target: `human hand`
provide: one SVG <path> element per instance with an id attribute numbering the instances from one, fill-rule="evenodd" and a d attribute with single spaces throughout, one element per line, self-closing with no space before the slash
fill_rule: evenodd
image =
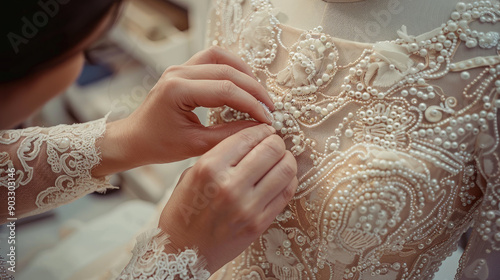
<path id="1" fill-rule="evenodd" d="M 264 87 L 257 82 L 252 73 L 251 68 L 237 57 L 219 47 L 213 47 L 195 55 L 183 65 L 168 67 L 140 107 L 127 118 L 108 124 L 106 133 L 99 145 L 102 155 L 102 164 L 93 171 L 94 176 L 101 176 L 147 164 L 172 162 L 203 154 L 224 139 L 242 129 L 262 123 L 272 124 L 265 109 L 259 104 L 259 100 L 273 110 L 273 104 Z M 207 127 L 202 125 L 193 110 L 197 107 L 219 107 L 224 105 L 245 112 L 257 121 L 240 121 Z"/>
<path id="2" fill-rule="evenodd" d="M 170 236 L 171 244 L 165 248 L 166 253 L 177 253 L 177 249 L 198 248 L 200 255 L 206 258 L 208 265 L 207 270 L 212 273 L 237 256 L 265 231 L 275 218 L 283 209 L 295 193 L 298 183 L 296 176 L 297 167 L 295 159 L 290 152 L 285 150 L 285 144 L 272 127 L 265 125 L 259 125 L 242 130 L 224 140 L 200 158 L 193 167 L 184 172 L 160 217 L 159 227 Z"/>

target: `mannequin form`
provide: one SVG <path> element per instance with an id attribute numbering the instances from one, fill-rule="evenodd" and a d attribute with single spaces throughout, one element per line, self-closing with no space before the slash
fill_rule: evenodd
<path id="1" fill-rule="evenodd" d="M 287 24 L 306 30 L 310 30 L 320 25 L 324 27 L 324 32 L 328 33 L 335 37 L 358 42 L 369 43 L 378 41 L 395 39 L 397 30 L 403 25 L 407 25 L 409 34 L 422 34 L 439 26 L 446 21 L 450 12 L 455 6 L 457 1 L 453 0 L 438 1 L 432 0 L 421 0 L 417 1 L 409 0 L 328 0 L 324 1 L 310 0 L 274 0 L 273 5 L 287 18 L 280 19 L 280 23 Z"/>
<path id="2" fill-rule="evenodd" d="M 435 1 L 375 0 L 347 3 L 334 3 L 317 0 L 216 0 L 209 39 L 211 43 L 230 50 L 250 65 L 261 83 L 266 86 L 276 108 L 274 125 L 298 161 L 299 188 L 294 198 L 285 211 L 278 216 L 272 226 L 242 254 L 213 277 L 217 279 L 377 279 L 431 279 L 445 257 L 455 250 L 458 239 L 474 223 L 473 233 L 460 263 L 457 279 L 497 279 L 500 271 L 495 264 L 500 254 L 500 170 L 498 122 L 500 84 L 499 27 L 500 1 Z M 213 124 L 245 119 L 244 114 L 223 106 L 211 111 L 210 120 Z"/>

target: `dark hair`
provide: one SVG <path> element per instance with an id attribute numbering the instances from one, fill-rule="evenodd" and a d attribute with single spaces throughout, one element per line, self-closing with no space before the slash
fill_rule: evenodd
<path id="1" fill-rule="evenodd" d="M 59 57 L 63 55 L 76 46 L 92 32 L 118 0 L 8 0 L 3 3 L 0 15 L 0 83 L 10 81 L 21 78 L 37 71 L 42 67 L 54 62 Z"/>

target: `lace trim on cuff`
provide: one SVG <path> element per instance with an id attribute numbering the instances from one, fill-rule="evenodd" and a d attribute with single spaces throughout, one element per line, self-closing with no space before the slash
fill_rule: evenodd
<path id="1" fill-rule="evenodd" d="M 116 188 L 109 184 L 109 176 L 101 178 L 94 178 L 91 173 L 92 169 L 101 162 L 100 152 L 96 144 L 98 140 L 104 136 L 108 114 L 104 118 L 87 123 L 70 125 L 60 125 L 48 128 L 40 127 L 35 127 L 19 130 L 0 130 L 0 145 L 7 147 L 11 146 L 18 146 L 15 152 L 19 166 L 16 171 L 16 184 L 17 188 L 31 184 L 47 188 L 39 192 L 34 202 L 37 208 L 30 212 L 21 214 L 20 217 L 37 214 L 70 202 L 88 193 L 95 191 L 103 192 L 107 189 Z M 0 152 L 0 186 L 8 187 L 9 177 L 5 167 L 10 168 L 14 167 L 13 159 L 14 153 Z"/>
<path id="2" fill-rule="evenodd" d="M 137 243 L 132 252 L 133 256 L 130 262 L 125 268 L 117 279 L 120 280 L 143 279 L 152 280 L 175 279 L 189 279 L 204 280 L 209 278 L 210 274 L 205 268 L 206 266 L 206 261 L 202 256 L 198 256 L 197 251 L 192 249 L 187 249 L 181 252 L 180 249 L 177 254 L 170 253 L 168 254 L 164 252 L 165 246 L 170 243 L 168 235 L 159 229 L 154 229 L 141 234 L 137 239 Z"/>
<path id="3" fill-rule="evenodd" d="M 99 150 L 96 146 L 96 142 L 104 135 L 106 126 L 107 114 L 106 117 L 96 121 L 68 126 L 57 126 L 49 130 L 46 136 L 47 154 L 47 161 L 54 173 L 63 173 L 56 180 L 54 185 L 39 193 L 36 200 L 36 205 L 41 209 L 46 208 L 55 203 L 62 204 L 69 202 L 87 193 L 95 191 L 102 192 L 109 188 L 114 188 L 109 183 L 109 176 L 101 178 L 94 178 L 91 173 L 92 169 L 100 163 L 101 159 Z"/>

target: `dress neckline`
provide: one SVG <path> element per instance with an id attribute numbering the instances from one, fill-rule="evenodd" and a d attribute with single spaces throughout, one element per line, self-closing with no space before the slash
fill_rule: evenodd
<path id="1" fill-rule="evenodd" d="M 389 40 L 383 40 L 372 42 L 363 42 L 337 37 L 330 33 L 322 31 L 323 32 L 318 32 L 329 36 L 335 43 L 339 43 L 342 45 L 348 44 L 357 46 L 361 49 L 368 49 L 372 48 L 375 44 L 379 43 L 384 42 L 396 43 L 397 40 L 402 38 L 401 37 L 397 37 L 399 32 L 405 33 L 408 37 L 412 37 L 417 38 L 423 36 L 432 32 L 436 32 L 436 30 L 442 30 L 443 26 L 434 28 L 434 29 L 425 32 L 418 35 L 410 35 L 406 34 L 406 26 L 402 25 L 400 29 L 395 31 L 394 34 L 396 38 Z M 306 33 L 311 31 L 288 24 L 283 23 L 277 19 L 279 26 L 283 29 L 287 29 L 288 31 L 298 35 Z M 352 2 L 350 3 L 365 1 L 363 0 L 332 0 L 331 3 L 346 2 L 344 3 Z M 272 0 L 267 0 L 271 9 L 281 13 L 281 11 L 273 5 Z M 258 12 L 261 9 L 257 9 Z M 327 2 L 329 1 L 321 0 Z M 448 20 L 449 18 L 445 19 Z"/>

